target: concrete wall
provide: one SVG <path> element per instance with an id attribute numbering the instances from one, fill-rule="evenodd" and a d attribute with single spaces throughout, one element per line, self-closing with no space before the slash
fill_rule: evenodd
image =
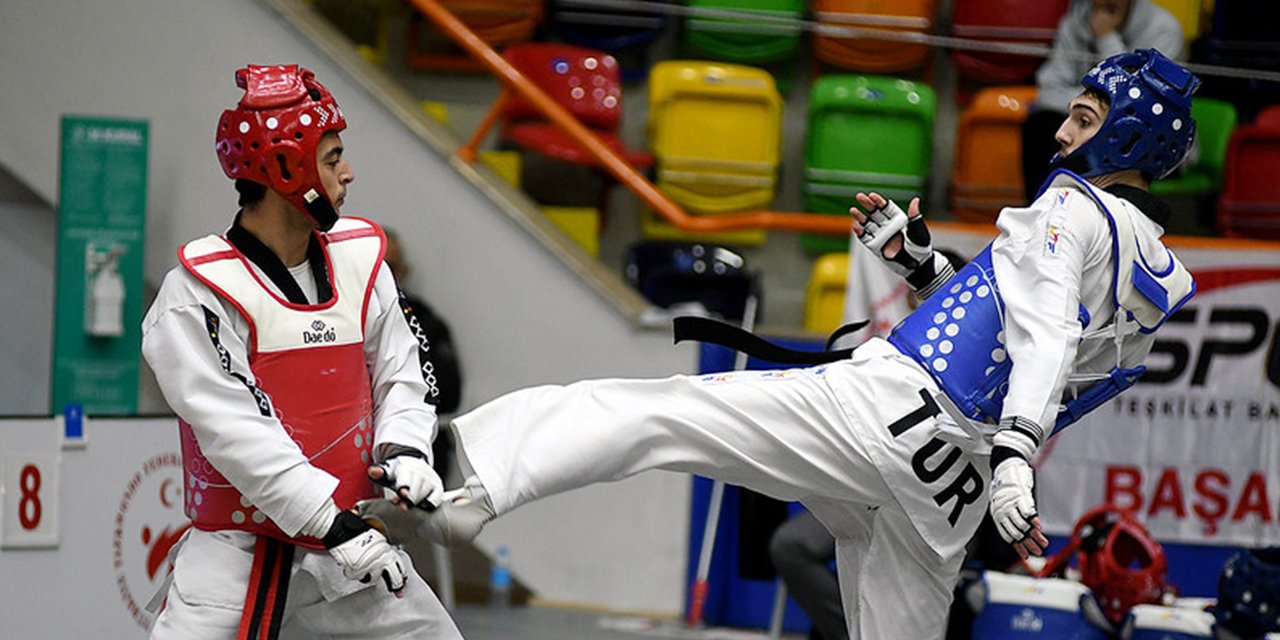
<path id="1" fill-rule="evenodd" d="M 243 64 L 299 62 L 314 70 L 339 99 L 351 125 L 343 140 L 357 176 L 343 213 L 366 216 L 400 230 L 416 272 L 409 288 L 428 299 L 451 322 L 465 368 L 464 408 L 524 386 L 602 376 L 658 376 L 694 368 L 694 347 L 672 348 L 666 332 L 640 330 L 555 255 L 539 243 L 362 88 L 362 84 L 264 2 L 252 0 L 119 0 L 109 3 L 47 0 L 7 2 L 0 32 L 7 54 L 0 68 L 0 111 L 7 119 L 0 131 L 0 164 L 45 203 L 57 203 L 58 132 L 60 115 L 71 113 L 148 119 L 151 129 L 146 276 L 152 288 L 175 263 L 174 248 L 190 238 L 224 229 L 235 209 L 234 195 L 213 154 L 213 127 L 220 112 L 240 97 L 231 74 Z M 653 473 L 617 484 L 590 488 L 525 508 L 496 523 L 482 538 L 483 546 L 508 545 L 516 573 L 542 597 L 610 608 L 675 613 L 681 608 L 688 520 L 688 477 Z M 6 269 L 0 329 L 40 327 L 28 335 L 36 352 L 49 338 L 51 295 L 27 296 L 27 288 L 52 287 L 53 224 L 37 205 L 0 205 L 6 226 L 0 268 Z M 41 355 L 5 347 L 4 369 L 16 369 Z M 143 390 L 143 411 L 165 411 L 153 392 Z M 47 394 L 47 371 L 29 387 L 31 397 Z M 30 412 L 27 406 L 0 406 L 0 413 Z M 33 305 L 7 304 L 19 295 L 35 300 Z"/>

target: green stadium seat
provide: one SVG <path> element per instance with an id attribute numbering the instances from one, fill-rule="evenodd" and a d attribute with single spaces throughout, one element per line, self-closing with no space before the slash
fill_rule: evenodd
<path id="1" fill-rule="evenodd" d="M 832 75 L 819 78 L 811 88 L 803 179 L 804 203 L 807 211 L 844 216 L 854 201 L 854 194 L 860 191 L 875 191 L 904 205 L 912 198 L 923 195 L 931 158 L 936 102 L 935 92 L 926 84 L 881 76 Z M 815 253 L 847 252 L 847 239 L 805 234 L 801 242 L 806 250 Z"/>

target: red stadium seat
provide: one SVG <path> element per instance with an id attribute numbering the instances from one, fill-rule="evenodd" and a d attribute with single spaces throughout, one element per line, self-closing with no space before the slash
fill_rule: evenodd
<path id="1" fill-rule="evenodd" d="M 1280 104 L 1262 111 L 1254 123 L 1237 127 L 1230 140 L 1224 172 L 1223 185 L 1218 207 L 1218 225 L 1221 232 L 1228 236 L 1274 239 L 1280 239 L 1280 171 Z"/>
<path id="2" fill-rule="evenodd" d="M 1069 0 L 954 0 L 952 35 L 962 38 L 992 42 L 1012 42 L 1048 46 L 1052 43 L 1058 23 L 1068 8 Z M 988 84 L 1027 84 L 1043 60 L 1039 57 L 1015 54 L 956 49 L 951 52 L 953 60 L 960 75 Z"/>
<path id="3" fill-rule="evenodd" d="M 619 66 L 613 57 L 599 50 L 552 43 L 523 43 L 510 46 L 503 51 L 504 58 L 586 126 L 598 135 L 602 142 L 623 156 L 632 165 L 643 169 L 653 164 L 653 156 L 645 151 L 628 149 L 618 136 L 622 106 L 622 92 Z M 551 158 L 584 165 L 596 165 L 596 159 L 584 148 L 553 124 L 545 120 L 533 106 L 514 94 L 507 103 L 503 116 L 501 138 L 522 148 L 535 151 Z"/>

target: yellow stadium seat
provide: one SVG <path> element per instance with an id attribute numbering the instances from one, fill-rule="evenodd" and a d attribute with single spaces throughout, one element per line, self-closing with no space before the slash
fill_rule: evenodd
<path id="1" fill-rule="evenodd" d="M 541 206 L 541 210 L 560 230 L 582 247 L 592 256 L 599 257 L 600 251 L 599 241 L 600 223 L 600 213 L 598 209 L 589 207 Z"/>
<path id="2" fill-rule="evenodd" d="M 519 151 L 500 151 L 489 150 L 480 151 L 478 155 L 480 160 L 502 179 L 517 188 L 521 188 L 522 158 Z"/>
<path id="3" fill-rule="evenodd" d="M 772 203 L 776 190 L 780 151 L 783 102 L 771 74 L 759 68 L 722 63 L 677 60 L 661 62 L 650 71 L 648 135 L 656 160 L 657 186 L 693 215 L 712 215 L 764 209 Z"/>
<path id="4" fill-rule="evenodd" d="M 652 240 L 676 240 L 735 246 L 757 246 L 763 244 L 767 238 L 765 231 L 758 229 L 745 229 L 717 232 L 695 232 L 685 231 L 665 222 L 654 212 L 646 210 L 641 213 L 640 232 L 644 238 Z"/>
<path id="5" fill-rule="evenodd" d="M 804 326 L 806 330 L 829 335 L 841 326 L 844 310 L 850 257 L 848 253 L 830 253 L 821 256 L 815 260 L 809 281 L 806 287 L 804 319 Z"/>
<path id="6" fill-rule="evenodd" d="M 424 100 L 419 103 L 421 111 L 441 124 L 448 124 L 449 120 L 448 105 L 438 101 Z"/>
<path id="7" fill-rule="evenodd" d="M 1155 4 L 1170 12 L 1180 23 L 1184 32 L 1184 39 L 1189 43 L 1201 34 L 1201 20 L 1202 4 L 1201 0 L 1152 0 Z"/>

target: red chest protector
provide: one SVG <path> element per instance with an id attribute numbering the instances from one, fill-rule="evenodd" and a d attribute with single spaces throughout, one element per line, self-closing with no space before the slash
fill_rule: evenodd
<path id="1" fill-rule="evenodd" d="M 266 394 L 279 422 L 312 464 L 340 479 L 333 498 L 340 509 L 351 508 L 356 501 L 382 494 L 367 477 L 366 468 L 372 461 L 373 427 L 371 382 L 363 351 L 365 314 L 377 271 L 385 252 L 383 231 L 371 222 L 343 217 L 322 239 L 333 291 L 330 301 L 313 305 L 294 304 L 276 295 L 258 278 L 243 255 L 221 236 L 208 236 L 182 247 L 179 259 L 189 271 L 237 309 L 249 324 L 249 359 L 253 385 Z M 197 528 L 204 530 L 238 529 L 315 548 L 323 547 L 315 538 L 290 538 L 235 488 L 204 456 L 189 424 L 179 420 L 183 456 L 186 512 Z"/>

